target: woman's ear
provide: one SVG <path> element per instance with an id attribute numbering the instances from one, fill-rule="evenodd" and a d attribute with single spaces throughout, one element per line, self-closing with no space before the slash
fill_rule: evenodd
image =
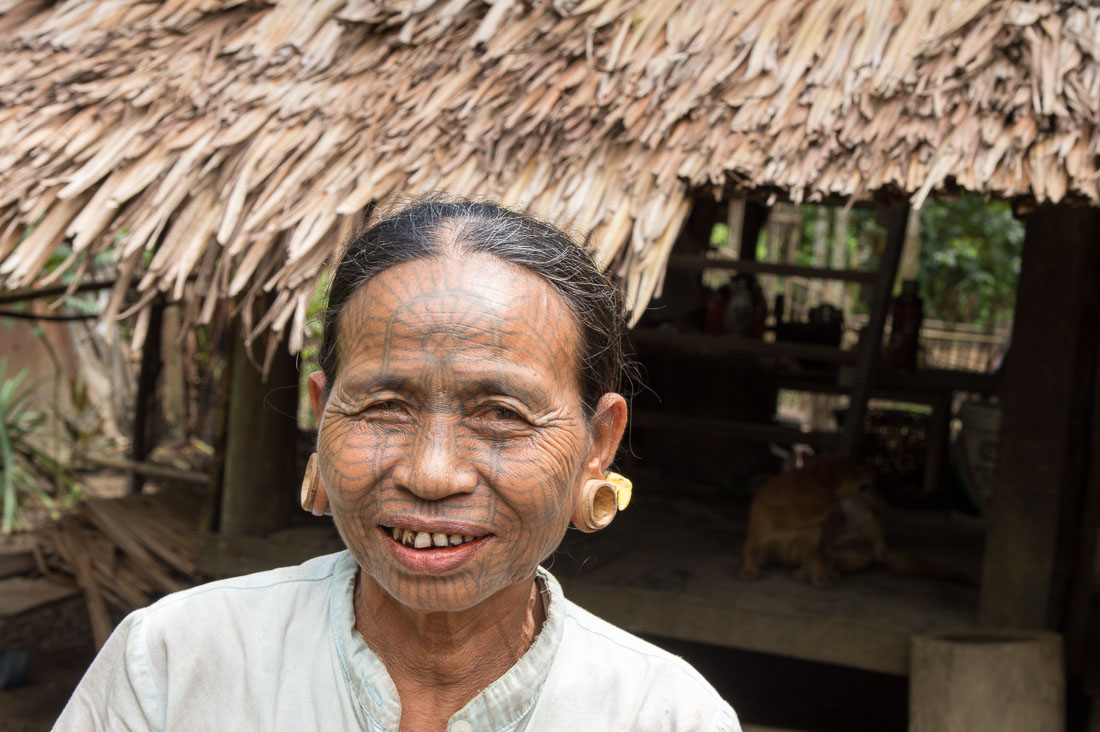
<path id="1" fill-rule="evenodd" d="M 575 527 L 586 532 L 596 531 L 607 526 L 617 513 L 618 498 L 615 485 L 605 479 L 604 475 L 613 460 L 626 425 L 627 410 L 624 398 L 620 394 L 609 393 L 602 396 L 591 421 L 593 440 L 581 477 L 581 483 L 578 487 L 571 521 Z"/>
<path id="2" fill-rule="evenodd" d="M 608 470 L 618 449 L 627 421 L 627 407 L 625 399 L 618 393 L 607 393 L 602 396 L 592 417 L 593 437 L 593 444 L 587 460 L 585 479 L 603 478 L 603 474 Z"/>
<path id="3" fill-rule="evenodd" d="M 314 371 L 307 376 L 307 385 L 310 401 L 314 415 L 319 426 L 321 421 L 325 399 L 325 392 L 327 388 L 327 381 L 323 371 Z"/>

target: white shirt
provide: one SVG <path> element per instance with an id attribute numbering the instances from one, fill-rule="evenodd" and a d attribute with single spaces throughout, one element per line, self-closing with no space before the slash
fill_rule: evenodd
<path id="1" fill-rule="evenodd" d="M 126 617 L 96 657 L 55 725 L 54 730 L 265 730 L 364 730 L 397 732 L 400 718 L 399 696 L 384 666 L 355 629 L 352 599 L 357 567 L 349 553 L 343 552 L 314 559 L 301 565 L 215 582 L 171 595 Z M 446 732 L 574 732 L 581 730 L 741 731 L 736 715 L 707 682 L 683 660 L 613 626 L 566 600 L 556 580 L 540 567 L 539 574 L 549 594 L 546 620 L 532 646 L 508 672 L 480 693 L 450 719 Z"/>

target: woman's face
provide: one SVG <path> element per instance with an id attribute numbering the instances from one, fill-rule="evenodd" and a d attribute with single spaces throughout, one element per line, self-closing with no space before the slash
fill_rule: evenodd
<path id="1" fill-rule="evenodd" d="M 319 404 L 323 375 L 311 376 L 311 392 L 321 415 L 318 445 L 321 470 L 336 525 L 359 566 L 402 604 L 423 611 L 455 611 L 469 608 L 511 584 L 529 579 L 536 565 L 556 548 L 567 526 L 581 482 L 595 475 L 616 449 L 600 429 L 589 430 L 582 411 L 577 370 L 578 337 L 574 317 L 559 295 L 537 275 L 486 254 L 408 262 L 381 273 L 347 302 L 339 321 L 339 371 L 325 404 Z"/>

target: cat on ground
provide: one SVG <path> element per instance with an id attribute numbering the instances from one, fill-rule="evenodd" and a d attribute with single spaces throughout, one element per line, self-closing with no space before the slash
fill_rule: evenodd
<path id="1" fill-rule="evenodd" d="M 798 569 L 797 576 L 817 586 L 827 585 L 840 569 L 851 568 L 865 556 L 869 558 L 868 564 L 885 559 L 886 549 L 882 526 L 875 513 L 872 492 L 876 474 L 869 468 L 840 456 L 807 457 L 802 467 L 781 474 L 767 483 L 753 499 L 749 512 L 748 532 L 743 551 L 742 576 L 748 579 L 759 577 L 762 565 L 771 558 Z M 827 540 L 841 538 L 841 568 L 827 555 Z"/>

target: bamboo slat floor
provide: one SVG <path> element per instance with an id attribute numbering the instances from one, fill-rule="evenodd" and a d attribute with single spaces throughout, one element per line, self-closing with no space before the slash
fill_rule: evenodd
<path id="1" fill-rule="evenodd" d="M 184 486 L 174 486 L 149 494 L 140 494 L 116 498 L 96 498 L 85 500 L 75 512 L 36 531 L 38 570 L 47 577 L 57 575 L 74 580 L 83 593 L 90 617 L 96 646 L 102 646 L 114 626 L 107 605 L 122 613 L 144 606 L 158 596 L 189 587 L 202 580 L 196 564 L 199 549 L 198 524 L 202 493 Z"/>

